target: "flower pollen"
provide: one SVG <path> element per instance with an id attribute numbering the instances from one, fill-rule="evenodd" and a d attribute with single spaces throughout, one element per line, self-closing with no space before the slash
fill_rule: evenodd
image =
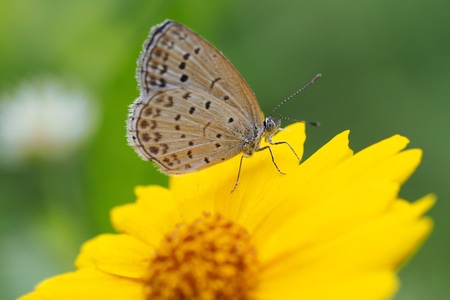
<path id="1" fill-rule="evenodd" d="M 250 293 L 257 285 L 259 266 L 255 249 L 250 242 L 250 236 L 247 231 L 240 226 L 221 216 L 205 213 L 202 217 L 189 224 L 178 224 L 175 230 L 167 235 L 160 245 L 151 261 L 148 271 L 145 277 L 145 293 L 146 299 L 201 299 L 222 300 L 231 299 L 242 300 L 251 299 Z"/>

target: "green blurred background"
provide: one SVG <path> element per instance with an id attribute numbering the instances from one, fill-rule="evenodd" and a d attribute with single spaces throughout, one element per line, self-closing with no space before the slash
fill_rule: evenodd
<path id="1" fill-rule="evenodd" d="M 100 233 L 112 231 L 109 221 L 109 211 L 113 206 L 134 201 L 133 186 L 144 184 L 167 184 L 167 178 L 156 171 L 152 164 L 141 161 L 125 141 L 125 125 L 128 106 L 138 95 L 135 77 L 136 60 L 151 27 L 167 18 L 174 19 L 187 25 L 209 40 L 229 58 L 254 90 L 265 113 L 319 72 L 324 75 L 317 84 L 280 109 L 283 115 L 323 123 L 321 128 L 309 128 L 305 152 L 309 155 L 336 134 L 346 129 L 351 129 L 351 147 L 357 150 L 397 133 L 407 136 L 411 141 L 410 146 L 425 149 L 422 164 L 400 192 L 403 197 L 414 200 L 430 192 L 436 193 L 440 199 L 430 214 L 434 219 L 436 227 L 432 235 L 409 265 L 401 271 L 402 287 L 395 299 L 448 299 L 450 272 L 449 164 L 450 143 L 448 138 L 450 109 L 450 2 L 436 0 L 426 1 L 291 1 L 287 0 L 169 1 L 165 0 L 149 1 L 101 0 L 97 1 L 9 0 L 0 2 L 0 92 L 3 102 L 24 82 L 50 76 L 59 80 L 72 91 L 72 86 L 85 91 L 98 113 L 89 138 L 59 159 L 32 153 L 19 162 L 6 161 L 0 164 L 0 299 L 11 299 L 32 290 L 34 285 L 44 278 L 73 269 L 73 261 L 83 241 Z M 8 130 L 13 132 L 23 121 L 17 113 L 17 125 L 13 122 Z M 72 129 L 85 121 L 81 117 L 80 122 L 71 122 Z"/>

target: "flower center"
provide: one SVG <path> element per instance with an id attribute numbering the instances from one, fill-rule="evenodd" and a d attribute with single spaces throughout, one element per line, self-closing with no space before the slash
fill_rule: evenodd
<path id="1" fill-rule="evenodd" d="M 251 299 L 250 292 L 256 286 L 257 282 L 259 264 L 257 260 L 256 249 L 250 244 L 250 235 L 240 226 L 218 215 L 212 215 L 205 212 L 202 217 L 189 224 L 179 224 L 174 231 L 168 234 L 162 242 L 153 257 L 145 280 L 145 287 L 146 299 L 198 299 L 225 300 L 229 299 L 242 300 Z"/>

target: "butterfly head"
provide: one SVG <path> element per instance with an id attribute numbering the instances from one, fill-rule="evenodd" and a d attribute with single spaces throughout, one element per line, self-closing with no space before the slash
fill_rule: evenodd
<path id="1" fill-rule="evenodd" d="M 264 134 L 266 138 L 266 139 L 270 139 L 280 128 L 281 124 L 281 117 L 279 116 L 276 120 L 270 116 L 268 118 L 267 116 L 263 122 L 264 130 Z"/>

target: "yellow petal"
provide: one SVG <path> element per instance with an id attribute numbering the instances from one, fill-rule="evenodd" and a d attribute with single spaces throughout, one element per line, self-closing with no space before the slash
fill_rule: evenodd
<path id="1" fill-rule="evenodd" d="M 347 232 L 333 238 L 314 244 L 301 246 L 296 251 L 286 252 L 268 262 L 265 268 L 265 277 L 269 279 L 276 278 L 283 274 L 298 273 L 296 276 L 304 281 L 314 281 L 324 276 L 323 269 L 330 276 L 334 274 L 352 274 L 357 271 L 395 270 L 418 246 L 431 231 L 432 223 L 428 218 L 420 216 L 435 202 L 432 196 L 427 196 L 412 204 L 403 203 L 402 207 L 395 210 L 391 210 L 378 217 L 368 219 L 365 223 L 360 224 Z"/>
<path id="2" fill-rule="evenodd" d="M 296 278 L 295 274 L 289 274 L 286 276 L 281 276 L 275 279 L 261 281 L 260 286 L 255 295 L 258 300 L 279 300 L 277 299 L 290 300 L 304 299 L 313 300 L 320 300 L 324 299 L 343 300 L 370 300 L 389 299 L 392 294 L 397 290 L 398 286 L 397 280 L 392 272 L 374 272 L 372 273 L 355 273 L 349 276 L 347 275 L 343 276 L 338 274 L 331 278 L 325 275 L 321 278 L 314 278 L 315 281 L 303 281 Z M 322 272 L 326 273 L 326 269 Z"/>
<path id="3" fill-rule="evenodd" d="M 277 171 L 273 163 L 269 151 L 266 150 L 254 153 L 252 157 L 243 159 L 238 188 L 232 194 L 231 192 L 236 180 L 239 168 L 240 155 L 226 162 L 198 172 L 181 176 L 171 177 L 170 188 L 173 192 L 184 215 L 188 221 L 197 218 L 204 210 L 214 213 L 218 212 L 225 217 L 245 225 L 246 213 L 253 211 L 257 207 L 262 213 L 270 210 L 276 200 L 267 194 L 274 188 L 274 180 L 281 180 L 286 178 Z M 303 123 L 296 123 L 279 132 L 273 139 L 274 142 L 281 141 L 288 141 L 300 158 L 303 153 L 303 144 L 306 137 Z M 275 160 L 282 171 L 298 167 L 299 162 L 293 153 L 287 145 L 273 145 L 272 148 Z M 265 199 L 270 199 L 270 201 L 260 201 Z M 276 185 L 281 188 L 279 181 Z M 198 205 L 191 205 L 194 201 Z"/>
<path id="4" fill-rule="evenodd" d="M 385 159 L 381 160 L 376 164 L 369 168 L 358 177 L 367 181 L 380 179 L 389 180 L 397 183 L 402 184 L 406 181 L 415 170 L 419 164 L 422 156 L 422 150 L 418 149 L 413 149 L 409 150 L 406 150 Z"/>
<path id="5" fill-rule="evenodd" d="M 76 265 L 78 269 L 89 268 L 96 268 L 106 273 L 131 278 L 141 278 L 145 272 L 149 265 L 150 255 L 155 249 L 131 236 L 123 234 L 103 234 L 85 243 L 76 261 Z"/>
<path id="6" fill-rule="evenodd" d="M 38 285 L 35 291 L 18 299 L 21 300 L 34 300 L 53 299 L 76 300 L 108 300 L 113 299 L 134 300 L 143 298 L 143 290 L 142 283 L 134 280 L 129 280 L 116 276 L 110 275 L 90 268 L 71 273 L 66 273 L 46 280 Z"/>
<path id="7" fill-rule="evenodd" d="M 351 156 L 352 152 L 348 147 L 348 131 L 345 131 L 334 138 L 298 167 L 290 173 L 282 177 L 279 182 L 260 182 L 255 186 L 267 186 L 265 194 L 258 198 L 258 204 L 265 204 L 265 206 L 260 205 L 256 205 L 247 211 L 246 217 L 242 221 L 246 228 L 253 232 L 255 240 L 267 240 L 275 228 L 281 227 L 283 223 L 294 217 L 311 206 L 317 203 L 319 199 L 306 197 L 303 195 L 304 191 L 310 183 L 320 173 L 340 163 Z M 322 186 L 316 187 L 321 190 Z"/>
<path id="8" fill-rule="evenodd" d="M 175 225 L 182 221 L 182 214 L 175 202 L 172 194 L 168 189 L 157 186 L 149 186 L 147 187 L 137 187 L 135 191 L 137 196 L 137 202 L 132 204 L 125 205 L 114 208 L 111 213 L 111 217 L 115 228 L 120 232 L 127 233 L 144 242 L 154 247 L 158 246 L 164 234 L 171 231 Z"/>
<path id="9" fill-rule="evenodd" d="M 256 231 L 254 234 L 260 252 L 261 259 L 265 260 L 279 255 L 279 251 L 287 252 L 304 247 L 308 247 L 329 239 L 346 232 L 363 223 L 369 218 L 377 217 L 389 207 L 396 196 L 398 192 L 398 186 L 391 183 L 373 183 L 369 182 L 356 189 L 344 193 L 340 193 L 325 201 L 317 201 L 317 204 L 306 209 L 297 212 L 296 218 L 283 219 L 283 216 L 286 211 L 296 209 L 287 202 L 284 207 L 280 207 L 280 211 L 274 211 L 270 218 L 268 217 L 265 224 L 260 227 L 262 233 Z M 272 229 L 272 234 L 267 234 Z"/>
<path id="10" fill-rule="evenodd" d="M 329 199 L 335 194 L 342 190 L 347 190 L 352 186 L 356 186 L 362 183 L 369 181 L 377 180 L 377 179 L 371 176 L 369 180 L 367 174 L 371 174 L 371 170 L 380 170 L 376 168 L 386 160 L 390 161 L 398 159 L 398 152 L 405 147 L 408 141 L 406 138 L 397 135 L 390 138 L 386 139 L 363 150 L 339 164 L 312 178 L 307 185 L 302 185 L 302 196 L 310 203 L 314 203 L 321 199 Z M 391 168 L 383 174 L 379 172 L 374 174 L 379 175 L 385 180 L 390 180 L 391 176 L 397 179 L 400 175 L 396 172 L 404 173 L 404 170 L 395 170 L 392 176 L 390 173 L 394 170 Z M 293 205 L 297 205 L 297 201 L 292 201 Z"/>

